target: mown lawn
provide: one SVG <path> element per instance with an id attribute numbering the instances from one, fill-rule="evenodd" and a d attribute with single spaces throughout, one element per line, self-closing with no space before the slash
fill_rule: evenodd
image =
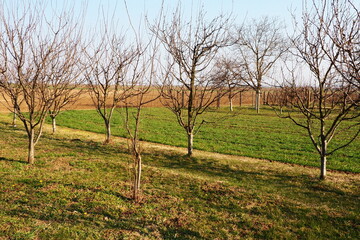
<path id="1" fill-rule="evenodd" d="M 221 110 L 215 110 L 203 115 L 199 121 L 206 119 L 209 123 L 203 125 L 199 132 L 195 137 L 194 142 L 194 148 L 202 150 L 227 154 L 252 157 L 297 164 L 319 167 L 320 163 L 318 155 L 309 139 L 305 130 L 295 125 L 288 119 L 279 119 L 272 109 L 263 109 L 260 114 L 256 114 L 254 110 L 250 109 L 245 109 L 237 110 L 234 116 L 229 114 L 226 108 Z M 141 138 L 147 141 L 177 146 L 186 147 L 187 142 L 185 132 L 178 124 L 174 115 L 167 108 L 144 108 L 143 113 Z M 95 110 L 72 110 L 61 113 L 57 121 L 59 125 L 99 133 L 105 133 L 103 121 Z M 328 158 L 328 168 L 331 169 L 355 172 L 360 172 L 360 143 L 359 138 L 348 147 L 340 150 Z M 114 114 L 112 128 L 112 133 L 117 136 L 125 137 L 123 110 L 121 109 Z M 329 146 L 329 150 L 333 149 L 348 139 L 352 135 L 346 132 L 335 137 Z"/>
<path id="2" fill-rule="evenodd" d="M 127 152 L 126 141 L 116 138 L 111 145 L 102 145 L 103 135 L 60 128 L 56 135 L 51 135 L 46 131 L 36 148 L 36 163 L 31 166 L 25 163 L 27 145 L 24 130 L 9 127 L 10 118 L 0 115 L 0 239 L 360 239 L 360 175 L 332 171 L 326 181 L 318 181 L 318 169 L 253 159 L 196 152 L 193 158 L 184 157 L 184 151 L 158 148 L 144 143 L 143 197 L 139 203 L 135 203 L 129 198 L 130 192 L 129 156 Z"/>

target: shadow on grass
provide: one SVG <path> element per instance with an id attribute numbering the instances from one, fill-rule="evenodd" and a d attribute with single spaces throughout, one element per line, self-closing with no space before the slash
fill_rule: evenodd
<path id="1" fill-rule="evenodd" d="M 6 158 L 4 157 L 0 157 L 0 161 L 14 162 L 23 164 L 27 164 L 27 162 L 25 161 L 18 160 Z"/>
<path id="2" fill-rule="evenodd" d="M 223 178 L 240 186 L 244 186 L 249 190 L 256 191 L 267 194 L 283 194 L 291 198 L 295 199 L 300 196 L 303 199 L 325 203 L 335 206 L 339 202 L 332 199 L 343 199 L 342 204 L 350 209 L 354 209 L 360 206 L 353 200 L 359 198 L 359 194 L 355 192 L 345 192 L 334 184 L 330 182 L 324 182 L 315 177 L 305 174 L 282 171 L 282 172 L 252 169 L 251 166 L 247 166 L 246 170 L 241 169 L 241 165 L 233 167 L 227 164 L 223 164 L 216 160 L 210 158 L 202 158 L 190 157 L 173 153 L 164 153 L 159 151 L 155 153 L 146 153 L 145 164 L 157 167 L 162 167 L 170 169 L 177 169 L 196 174 L 217 178 Z"/>
<path id="3" fill-rule="evenodd" d="M 204 239 L 200 234 L 199 232 L 194 231 L 184 228 L 177 228 L 173 227 L 171 228 L 167 228 L 166 230 L 162 230 L 161 232 L 163 239 L 185 239 Z"/>
<path id="4" fill-rule="evenodd" d="M 106 190 L 102 188 L 99 188 L 82 185 L 76 184 L 62 184 L 65 186 L 73 188 L 75 190 L 88 190 L 94 193 L 103 193 L 105 194 L 114 196 L 124 201 L 132 201 L 132 199 L 124 195 L 119 192 L 111 190 Z"/>
<path id="5" fill-rule="evenodd" d="M 17 137 L 23 138 L 27 138 L 26 135 L 26 133 L 23 127 L 22 123 L 18 123 L 18 125 L 17 127 L 13 127 L 9 122 L 1 121 L 0 119 L 0 132 L 3 133 L 12 133 L 17 134 Z"/>
<path id="6" fill-rule="evenodd" d="M 210 158 L 203 158 L 189 157 L 185 155 L 171 154 L 173 153 L 156 152 L 156 154 L 146 153 L 142 154 L 149 157 L 145 159 L 149 159 L 152 161 L 145 164 L 156 166 L 163 167 L 171 169 L 178 169 L 196 173 L 204 174 L 215 177 L 221 177 L 232 178 L 238 181 L 242 181 L 246 177 L 253 177 L 265 175 L 260 172 L 253 172 L 236 169 L 231 168 L 229 165 L 219 164 L 217 160 L 214 160 Z"/>
<path id="7" fill-rule="evenodd" d="M 121 147 L 117 144 L 110 144 L 104 145 L 103 143 L 90 140 L 74 139 L 57 139 L 50 135 L 44 137 L 54 142 L 54 146 L 60 147 L 62 148 L 66 148 L 72 151 L 76 151 L 76 152 L 92 154 L 92 155 L 97 154 L 104 155 L 124 153 L 128 153 L 126 148 L 125 147 Z"/>
<path id="8" fill-rule="evenodd" d="M 26 219 L 36 219 L 41 221 L 45 221 L 49 224 L 57 223 L 62 224 L 68 224 L 80 226 L 85 232 L 89 229 L 99 229 L 99 227 L 104 230 L 114 229 L 119 230 L 125 230 L 131 232 L 136 232 L 140 233 L 142 237 L 151 236 L 153 230 L 157 230 L 161 235 L 163 239 L 186 239 L 201 238 L 200 233 L 186 228 L 186 226 L 182 227 L 169 227 L 160 225 L 151 217 L 142 216 L 141 210 L 137 210 L 135 209 L 120 213 L 114 214 L 108 213 L 109 206 L 98 206 L 91 210 L 85 212 L 81 205 L 74 204 L 60 210 L 60 209 L 51 207 L 43 208 L 35 203 L 33 206 L 21 202 L 21 206 L 7 211 L 5 215 Z"/>
<path id="9" fill-rule="evenodd" d="M 274 177 L 279 180 L 275 181 L 275 182 L 279 183 L 283 183 L 284 187 L 293 187 L 289 183 L 299 182 L 302 183 L 300 187 L 305 190 L 306 189 L 314 193 L 329 193 L 341 196 L 344 196 L 348 194 L 338 188 L 327 185 L 326 181 L 323 181 L 316 177 L 316 178 L 311 177 L 306 175 L 300 175 L 296 176 L 280 174 L 273 174 Z"/>

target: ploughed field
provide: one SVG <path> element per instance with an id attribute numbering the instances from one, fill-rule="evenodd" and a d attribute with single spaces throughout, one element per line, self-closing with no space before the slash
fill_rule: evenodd
<path id="1" fill-rule="evenodd" d="M 262 109 L 260 114 L 256 114 L 254 110 L 249 108 L 237 108 L 231 114 L 226 107 L 219 110 L 215 109 L 200 116 L 199 123 L 204 119 L 208 122 L 203 125 L 194 139 L 194 148 L 206 151 L 265 159 L 273 161 L 278 161 L 316 167 L 320 166 L 319 157 L 305 130 L 293 124 L 291 120 L 278 118 L 273 110 L 268 108 Z M 165 108 L 144 108 L 142 113 L 140 138 L 147 141 L 182 147 L 186 147 L 187 141 L 185 131 L 178 125 L 175 115 Z M 105 128 L 102 119 L 95 110 L 70 110 L 60 114 L 57 119 L 57 125 L 99 133 L 105 133 Z M 354 172 L 360 172 L 360 142 L 359 138 L 346 148 L 340 150 L 328 157 L 328 169 Z M 124 128 L 124 109 L 118 109 L 114 114 L 112 121 L 112 134 L 116 136 L 127 137 Z M 347 132 L 335 137 L 329 145 L 329 150 L 334 149 L 350 138 L 351 134 Z M 343 127 L 348 125 L 345 121 Z"/>
<path id="2" fill-rule="evenodd" d="M 88 91 L 84 91 L 79 97 L 76 102 L 66 105 L 65 108 L 74 110 L 77 109 L 94 109 L 94 105 L 91 96 Z M 240 106 L 240 103 L 242 106 L 254 104 L 255 98 L 255 93 L 252 91 L 245 91 L 247 92 L 238 93 L 233 97 L 232 101 L 234 106 Z M 156 98 L 159 95 L 158 90 L 153 89 L 144 96 L 145 101 Z M 218 105 L 224 106 L 229 104 L 229 100 L 227 95 L 224 95 L 218 102 L 214 102 L 213 105 L 214 107 Z M 0 112 L 9 112 L 6 106 L 7 106 L 6 101 L 0 93 Z M 268 88 L 270 89 L 264 89 L 263 96 L 261 100 L 262 103 L 266 102 L 269 95 L 271 95 L 275 90 Z M 146 104 L 146 107 L 162 107 L 161 98 L 156 99 L 156 100 Z M 135 97 L 130 97 L 129 102 L 137 98 Z M 25 103 L 23 107 L 22 109 L 25 109 Z M 76 91 L 78 90 L 73 90 Z"/>
<path id="3" fill-rule="evenodd" d="M 187 149 L 147 142 L 143 142 L 143 158 L 142 199 L 136 204 L 131 199 L 129 164 L 131 160 L 125 139 L 116 137 L 110 145 L 103 145 L 103 134 L 60 127 L 55 135 L 51 134 L 50 126 L 46 126 L 45 133 L 36 147 L 35 165 L 29 165 L 25 163 L 27 141 L 24 130 L 20 127 L 13 129 L 9 115 L 0 114 L 0 239 L 360 239 L 360 174 L 331 171 L 326 181 L 318 181 L 319 170 L 315 168 L 264 160 L 199 151 L 195 151 L 192 158 L 184 156 Z M 239 150 L 255 145 L 251 133 L 263 129 L 262 138 L 258 139 L 261 146 L 271 144 L 265 134 L 281 137 L 283 131 L 301 139 L 301 134 L 281 120 L 273 118 L 270 112 L 256 115 L 246 109 L 241 116 L 223 120 L 221 127 L 208 124 L 197 137 L 196 146 L 205 148 L 205 141 L 214 141 L 216 134 L 225 136 L 210 144 L 215 150 L 217 145 L 222 145 L 239 132 L 249 129 L 238 138 Z M 171 114 L 162 109 L 149 109 L 144 111 L 142 136 L 158 135 L 154 141 L 177 145 L 182 145 L 182 130 L 176 128 Z M 65 120 L 75 116 L 88 126 L 98 125 L 94 112 L 81 111 L 63 113 L 57 121 L 65 126 Z M 115 124 L 112 131 L 120 136 L 121 114 L 114 116 Z M 153 123 L 165 123 L 165 129 Z M 352 159 L 349 154 L 345 155 L 347 163 Z M 258 127 L 254 128 L 254 120 L 258 121 Z M 356 158 L 356 149 L 351 157 Z M 302 155 L 294 152 L 293 157 Z M 151 125 L 154 132 L 148 132 Z M 262 152 L 254 147 L 252 151 Z M 268 127 L 269 121 L 274 125 Z"/>

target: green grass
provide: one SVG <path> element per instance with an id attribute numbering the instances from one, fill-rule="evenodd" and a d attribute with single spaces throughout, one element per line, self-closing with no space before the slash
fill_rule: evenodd
<path id="1" fill-rule="evenodd" d="M 36 157 L 35 164 L 31 166 L 25 163 L 27 144 L 24 131 L 20 129 L 14 129 L 9 126 L 10 118 L 0 115 L 0 220 L 0 239 L 360 239 L 360 206 L 359 197 L 360 181 L 359 174 L 330 173 L 327 181 L 318 181 L 318 169 L 295 166 L 274 162 L 213 155 L 204 153 L 196 153 L 194 158 L 188 158 L 173 150 L 166 150 L 144 147 L 143 158 L 143 197 L 138 204 L 129 199 L 130 193 L 129 157 L 125 141 L 116 140 L 113 144 L 105 145 L 101 143 L 102 136 L 62 129 L 54 136 L 46 132 L 36 147 Z"/>
<path id="2" fill-rule="evenodd" d="M 261 114 L 256 114 L 254 110 L 250 109 L 243 109 L 234 116 L 230 116 L 226 109 L 222 109 L 204 114 L 203 118 L 212 120 L 221 119 L 215 123 L 209 123 L 204 125 L 194 139 L 194 148 L 207 151 L 266 159 L 276 161 L 319 167 L 320 165 L 318 154 L 315 150 L 305 130 L 295 125 L 288 119 L 279 119 L 271 109 L 263 109 Z M 185 132 L 178 124 L 174 115 L 167 108 L 145 108 L 143 111 L 141 138 L 148 141 L 183 147 L 186 147 L 187 142 Z M 100 116 L 93 110 L 73 110 L 64 112 L 58 116 L 57 123 L 62 126 L 99 133 L 105 133 L 104 125 Z M 330 169 L 354 172 L 360 172 L 360 142 L 358 138 L 348 147 L 340 150 L 328 158 L 328 168 Z M 125 137 L 126 133 L 123 128 L 124 122 L 122 109 L 114 114 L 112 125 L 112 135 Z M 349 138 L 349 134 L 346 133 L 335 137 L 329 146 L 330 150 L 338 146 Z"/>

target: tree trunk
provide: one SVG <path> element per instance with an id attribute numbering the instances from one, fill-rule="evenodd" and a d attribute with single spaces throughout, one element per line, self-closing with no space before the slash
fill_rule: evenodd
<path id="1" fill-rule="evenodd" d="M 327 143 L 325 140 L 322 142 L 321 155 L 320 153 L 321 166 L 320 179 L 323 180 L 326 178 L 326 173 L 327 173 L 326 169 L 327 159 Z"/>
<path id="2" fill-rule="evenodd" d="M 326 156 L 321 156 L 321 168 L 320 179 L 323 180 L 326 178 L 326 167 L 327 161 L 326 163 L 327 159 Z"/>
<path id="3" fill-rule="evenodd" d="M 311 92 L 309 88 L 307 90 L 307 108 L 311 107 L 310 106 L 311 100 Z"/>
<path id="4" fill-rule="evenodd" d="M 56 117 L 51 116 L 52 122 L 52 133 L 55 134 L 56 130 Z"/>
<path id="5" fill-rule="evenodd" d="M 111 139 L 111 132 L 110 121 L 105 120 L 106 134 L 106 138 L 104 143 L 106 144 L 110 143 Z"/>
<path id="6" fill-rule="evenodd" d="M 28 147 L 28 162 L 29 164 L 33 164 L 34 162 L 34 129 L 31 129 L 30 132 L 30 134 L 28 134 L 28 142 L 29 140 Z"/>
<path id="7" fill-rule="evenodd" d="M 251 93 L 251 101 L 252 107 L 255 107 L 255 104 L 254 93 Z"/>
<path id="8" fill-rule="evenodd" d="M 141 181 L 142 167 L 142 159 L 140 154 L 138 154 L 137 159 L 137 165 L 138 163 L 137 169 L 138 167 L 137 172 L 137 190 L 140 190 L 141 185 Z"/>
<path id="9" fill-rule="evenodd" d="M 230 93 L 229 96 L 229 105 L 230 111 L 233 111 L 233 106 L 232 97 Z"/>
<path id="10" fill-rule="evenodd" d="M 183 89 L 182 94 L 182 108 L 184 108 L 185 104 L 185 92 Z"/>
<path id="11" fill-rule="evenodd" d="M 260 109 L 261 94 L 261 90 L 259 89 L 257 90 L 256 90 L 255 105 L 256 112 L 259 113 Z"/>
<path id="12" fill-rule="evenodd" d="M 133 199 L 136 201 L 138 201 L 139 197 L 139 193 L 141 182 L 142 164 L 141 156 L 140 154 L 136 154 L 135 160 L 136 164 L 136 166 L 135 164 L 136 169 L 134 169 L 135 174 L 134 178 L 133 195 Z"/>
<path id="13" fill-rule="evenodd" d="M 135 174 L 134 177 L 133 193 L 133 200 L 138 201 L 138 196 L 137 181 L 137 174 Z"/>
<path id="14" fill-rule="evenodd" d="M 193 152 L 193 132 L 189 132 L 191 133 L 188 133 L 188 154 L 186 154 L 190 157 L 192 156 Z"/>
<path id="15" fill-rule="evenodd" d="M 269 91 L 266 96 L 266 105 L 269 105 Z"/>
<path id="16" fill-rule="evenodd" d="M 220 108 L 221 100 L 220 96 L 217 100 L 217 108 Z"/>
<path id="17" fill-rule="evenodd" d="M 13 118 L 12 125 L 15 129 L 17 127 L 16 120 L 16 115 L 17 117 L 16 111 L 14 108 Z"/>
<path id="18" fill-rule="evenodd" d="M 242 106 L 242 92 L 240 92 L 239 97 L 239 104 L 241 108 Z"/>
<path id="19" fill-rule="evenodd" d="M 263 95 L 263 104 L 266 105 L 267 104 L 266 101 L 266 92 L 264 92 Z"/>

